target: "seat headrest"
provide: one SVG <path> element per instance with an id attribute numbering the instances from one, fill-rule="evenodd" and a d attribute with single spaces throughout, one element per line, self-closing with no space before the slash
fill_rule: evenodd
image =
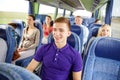
<path id="1" fill-rule="evenodd" d="M 68 44 L 72 46 L 74 48 L 75 48 L 75 44 L 76 44 L 75 42 L 75 38 L 73 34 L 71 34 L 68 38 L 67 40 Z"/>
<path id="2" fill-rule="evenodd" d="M 76 41 L 78 40 L 76 40 L 78 36 L 74 33 L 73 33 L 68 37 L 67 42 L 70 46 L 71 45 L 74 49 L 78 43 L 79 46 L 79 42 Z M 52 34 L 50 34 L 48 38 L 48 42 L 50 43 L 54 41 Z"/>
<path id="3" fill-rule="evenodd" d="M 95 27 L 91 29 L 92 35 L 93 36 L 95 36 L 96 37 L 98 33 L 98 29 L 100 28 L 97 27 Z"/>
<path id="4" fill-rule="evenodd" d="M 34 15 L 37 16 L 35 18 L 41 22 L 43 24 L 47 15 L 39 14 Z"/>
<path id="5" fill-rule="evenodd" d="M 7 41 L 7 38 L 5 29 L 0 28 L 0 38 L 5 39 L 3 40 Z"/>
<path id="6" fill-rule="evenodd" d="M 102 26 L 102 24 L 94 24 L 90 26 L 90 28 L 97 27 L 98 27 L 98 28 Z"/>
<path id="7" fill-rule="evenodd" d="M 95 50 L 95 55 L 99 57 L 106 58 L 107 58 L 120 61 L 120 39 L 113 38 L 109 37 L 104 37 L 102 38 L 97 42 Z"/>
<path id="8" fill-rule="evenodd" d="M 76 25 L 72 25 L 71 27 L 71 31 L 77 34 L 78 35 L 80 35 L 82 30 L 80 27 L 81 26 Z"/>
<path id="9" fill-rule="evenodd" d="M 40 27 L 42 27 L 42 23 L 36 20 L 35 23 L 35 28 L 36 26 L 39 30 Z"/>
<path id="10" fill-rule="evenodd" d="M 20 20 L 12 20 L 12 22 L 17 24 L 17 27 L 24 28 L 25 26 L 25 22 Z"/>

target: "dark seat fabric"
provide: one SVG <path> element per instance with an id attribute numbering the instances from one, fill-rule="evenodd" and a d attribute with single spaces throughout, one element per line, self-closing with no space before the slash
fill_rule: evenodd
<path id="1" fill-rule="evenodd" d="M 88 37 L 88 41 L 93 37 L 97 37 L 98 32 L 99 28 L 100 27 L 94 27 L 90 29 Z"/>
<path id="2" fill-rule="evenodd" d="M 23 34 L 23 30 L 25 26 L 25 22 L 21 20 L 12 20 L 12 23 L 16 23 L 17 25 L 16 29 L 15 30 L 16 33 L 18 37 L 17 44 L 19 45 L 20 42 Z"/>
<path id="3" fill-rule="evenodd" d="M 94 23 L 88 26 L 89 31 L 91 28 L 98 27 L 98 28 L 102 26 L 102 24 L 96 24 Z"/>
<path id="4" fill-rule="evenodd" d="M 82 45 L 80 45 L 82 48 L 83 44 L 83 36 L 84 38 L 83 34 L 83 30 L 80 26 L 76 25 L 71 25 L 71 31 L 75 33 L 79 36 L 80 40 L 80 44 Z"/>

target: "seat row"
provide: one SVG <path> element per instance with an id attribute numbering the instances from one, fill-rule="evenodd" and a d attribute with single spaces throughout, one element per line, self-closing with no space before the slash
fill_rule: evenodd
<path id="1" fill-rule="evenodd" d="M 92 40 L 90 44 L 91 45 L 86 46 L 88 47 L 87 51 L 85 51 L 85 56 L 83 62 L 84 60 L 83 71 L 83 78 L 81 79 L 86 80 L 116 80 L 120 78 L 119 76 L 120 76 L 119 72 L 120 70 L 120 53 L 119 55 L 120 47 L 120 39 L 113 38 L 109 37 L 99 37 Z M 9 63 L 13 60 L 12 59 L 13 52 L 15 48 L 16 44 L 14 32 L 14 29 L 8 25 L 0 25 L 0 38 L 1 38 L 6 41 L 8 49 L 7 52 L 6 60 L 5 61 Z M 68 43 L 74 48 L 79 51 L 81 51 L 81 45 L 79 41 L 83 41 L 79 39 L 81 38 L 77 38 L 81 35 L 78 28 L 80 28 L 75 26 L 70 29 L 73 31 L 71 36 L 68 39 Z M 36 27 L 38 27 L 38 29 L 42 30 L 41 24 L 38 22 L 36 22 Z M 49 37 L 49 41 L 50 43 L 53 39 L 52 35 L 50 35 Z"/>

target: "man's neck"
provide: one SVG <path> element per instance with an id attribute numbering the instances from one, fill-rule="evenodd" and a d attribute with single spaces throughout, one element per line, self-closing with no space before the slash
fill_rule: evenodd
<path id="1" fill-rule="evenodd" d="M 58 49 L 59 48 L 60 49 L 64 47 L 67 43 L 66 42 L 64 43 L 55 43 Z"/>

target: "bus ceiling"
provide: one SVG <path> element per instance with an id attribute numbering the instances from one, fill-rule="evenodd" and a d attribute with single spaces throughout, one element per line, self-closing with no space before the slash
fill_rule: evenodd
<path id="1" fill-rule="evenodd" d="M 41 3 L 44 4 L 59 8 L 68 10 L 74 12 L 72 11 L 79 10 L 87 10 L 91 12 L 93 12 L 97 9 L 104 5 L 108 0 L 29 0 L 27 1 L 37 2 L 41 4 Z"/>
<path id="2" fill-rule="evenodd" d="M 79 9 L 80 10 L 84 10 L 84 9 L 81 4 L 79 0 L 27 0 L 30 1 L 37 2 L 41 4 L 41 3 L 44 4 L 48 5 L 59 8 L 69 10 L 70 11 L 74 11 Z"/>

